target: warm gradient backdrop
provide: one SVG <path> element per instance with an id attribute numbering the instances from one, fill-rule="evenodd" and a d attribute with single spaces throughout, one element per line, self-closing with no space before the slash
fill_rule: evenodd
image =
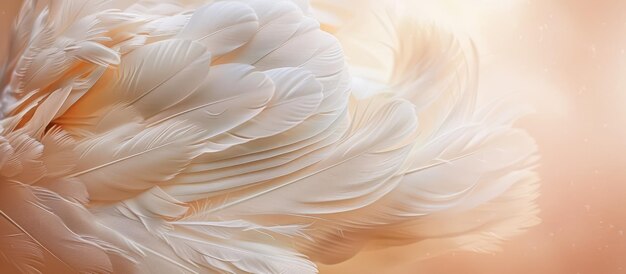
<path id="1" fill-rule="evenodd" d="M 455 253 L 421 262 L 411 262 L 411 253 L 390 252 L 368 265 L 341 265 L 333 269 L 345 273 L 474 273 L 487 274 L 514 273 L 557 274 L 564 273 L 599 274 L 626 273 L 626 76 L 626 19 L 626 0 L 478 0 L 474 1 L 456 0 L 425 1 L 415 0 L 416 11 L 427 12 L 447 23 L 466 30 L 476 40 L 481 60 L 481 92 L 490 96 L 513 96 L 515 100 L 533 105 L 537 112 L 522 120 L 518 125 L 527 129 L 538 142 L 542 159 L 539 171 L 543 183 L 539 202 L 543 223 L 504 245 L 502 252 L 495 254 Z M 19 4 L 17 0 L 1 0 L 0 5 L 0 45 L 5 43 L 6 27 L 11 20 L 7 15 Z"/>

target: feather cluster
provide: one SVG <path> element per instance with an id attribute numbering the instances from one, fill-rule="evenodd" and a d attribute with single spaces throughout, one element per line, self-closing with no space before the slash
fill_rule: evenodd
<path id="1" fill-rule="evenodd" d="M 510 127 L 520 113 L 499 103 L 476 107 L 475 98 L 476 64 L 471 44 L 442 29 L 406 17 L 384 14 L 343 17 L 341 10 L 324 1 L 254 0 L 223 1 L 197 0 L 51 0 L 45 1 L 25 0 L 16 21 L 2 73 L 2 116 L 0 123 L 0 265 L 3 273 L 317 273 L 316 265 L 343 262 L 362 250 L 409 244 L 432 253 L 461 249 L 478 251 L 493 250 L 499 241 L 536 223 L 536 179 L 532 170 L 536 160 L 534 142 L 522 131 Z"/>

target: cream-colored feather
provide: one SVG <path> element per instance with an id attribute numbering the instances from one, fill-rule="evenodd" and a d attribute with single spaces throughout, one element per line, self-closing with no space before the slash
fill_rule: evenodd
<path id="1" fill-rule="evenodd" d="M 510 126 L 519 115 L 499 104 L 475 107 L 475 61 L 472 45 L 442 29 L 391 13 L 350 16 L 323 1 L 253 0 L 226 1 L 178 0 L 158 1 L 54 0 L 41 3 L 26 0 L 18 17 L 2 76 L 2 118 L 0 127 L 0 268 L 9 272 L 40 273 L 317 273 L 316 264 L 343 262 L 365 249 L 378 250 L 389 246 L 408 245 L 419 254 L 432 254 L 457 249 L 480 251 L 493 250 L 498 242 L 535 223 L 535 146 L 527 134 Z M 365 33 L 351 27 L 360 22 L 371 27 Z"/>

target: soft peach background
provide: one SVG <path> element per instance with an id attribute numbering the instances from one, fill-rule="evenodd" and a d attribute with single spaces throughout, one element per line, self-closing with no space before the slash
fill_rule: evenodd
<path id="1" fill-rule="evenodd" d="M 626 76 L 626 37 L 626 0 L 449 0 L 431 1 L 413 0 L 416 5 L 428 4 L 442 20 L 463 28 L 476 40 L 481 58 L 481 91 L 488 97 L 512 94 L 516 100 L 533 105 L 537 112 L 519 122 L 519 126 L 527 129 L 537 140 L 542 158 L 539 170 L 543 184 L 539 201 L 543 223 L 521 236 L 507 242 L 499 254 L 456 253 L 421 262 L 396 261 L 393 256 L 383 257 L 377 262 L 344 271 L 350 273 L 436 273 L 501 274 L 530 273 L 545 274 L 562 273 L 599 274 L 626 273 Z M 0 0 L 0 34 L 6 34 L 10 11 L 17 4 L 17 0 Z M 7 41 L 0 35 L 0 47 Z"/>
<path id="2" fill-rule="evenodd" d="M 553 1 L 516 1 L 510 10 L 503 9 L 484 14 L 476 31 L 481 33 L 479 45 L 486 44 L 490 48 L 480 51 L 484 54 L 483 75 L 486 80 L 483 87 L 495 89 L 509 89 L 522 94 L 536 107 L 537 113 L 519 122 L 537 139 L 542 157 L 540 172 L 543 181 L 539 202 L 543 224 L 506 244 L 503 252 L 495 255 L 455 254 L 403 267 L 395 273 L 572 273 L 591 274 L 626 273 L 626 77 L 626 1 L 614 0 L 593 1 L 577 0 L 557 0 Z"/>

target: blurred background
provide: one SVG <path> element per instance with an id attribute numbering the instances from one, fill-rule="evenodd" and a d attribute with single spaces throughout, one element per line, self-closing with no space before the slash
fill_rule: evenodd
<path id="1" fill-rule="evenodd" d="M 383 273 L 406 274 L 421 273 L 514 274 L 518 273 L 553 274 L 601 274 L 626 273 L 626 76 L 626 1 L 622 0 L 440 0 L 436 1 L 408 0 L 414 4 L 414 8 L 431 14 L 439 20 L 467 32 L 476 41 L 481 64 L 480 89 L 482 97 L 513 96 L 517 100 L 534 106 L 536 112 L 519 121 L 518 126 L 527 129 L 538 143 L 542 160 L 538 171 L 542 179 L 541 195 L 538 201 L 543 222 L 526 233 L 506 242 L 498 254 L 453 253 L 424 261 L 412 260 L 410 255 L 400 249 L 384 253 L 378 260 L 366 265 L 339 265 L 332 268 L 337 272 L 350 273 Z M 7 28 L 20 0 L 1 0 L 0 5 L 0 48 L 6 43 Z"/>

